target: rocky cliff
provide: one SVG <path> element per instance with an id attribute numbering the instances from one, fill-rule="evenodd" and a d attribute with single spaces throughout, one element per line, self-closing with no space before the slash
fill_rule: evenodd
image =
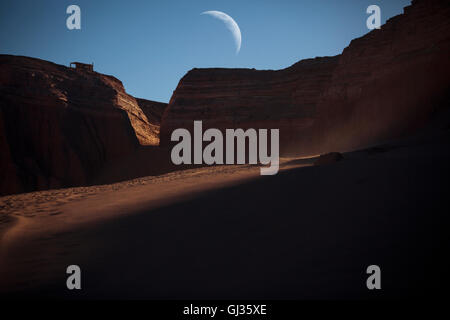
<path id="1" fill-rule="evenodd" d="M 431 115 L 438 102 L 450 89 L 450 64 L 449 60 L 450 32 L 450 6 L 447 0 L 417 0 L 404 9 L 404 14 L 392 18 L 379 30 L 375 30 L 358 39 L 353 40 L 340 56 L 303 60 L 286 69 L 275 71 L 262 71 L 246 69 L 192 69 L 181 79 L 164 114 L 161 129 L 161 144 L 169 144 L 171 131 L 177 127 L 192 128 L 193 120 L 203 120 L 205 127 L 230 128 L 280 128 L 281 149 L 284 153 L 313 154 L 334 151 L 344 151 L 382 141 L 405 133 L 423 124 Z"/>
<path id="2" fill-rule="evenodd" d="M 450 2 L 439 0 L 414 0 L 412 5 L 404 8 L 404 13 L 392 18 L 379 30 L 375 30 L 360 38 L 353 40 L 340 56 L 338 66 L 334 69 L 331 82 L 323 93 L 317 108 L 315 128 L 312 132 L 315 137 L 314 141 L 319 151 L 334 149 L 339 150 L 348 150 L 373 144 L 408 133 L 424 125 L 441 105 L 450 92 Z"/>
<path id="3" fill-rule="evenodd" d="M 312 125 L 320 96 L 331 79 L 332 71 L 336 68 L 338 60 L 335 56 L 301 61 L 291 67 L 281 70 L 227 69 L 193 69 L 182 78 L 170 101 L 169 105 L 164 114 L 161 127 L 161 141 L 164 145 L 169 141 L 171 132 L 176 128 L 192 128 L 193 120 L 203 120 L 203 128 L 212 127 L 223 129 L 228 128 L 279 128 L 286 140 L 295 132 L 300 133 Z"/>
<path id="4" fill-rule="evenodd" d="M 81 71 L 33 58 L 4 55 L 0 56 L 0 194 L 5 194 L 52 188 L 86 185 L 107 161 L 132 153 L 142 145 L 158 145 L 159 120 L 152 123 L 138 105 L 136 99 L 126 93 L 121 82 L 114 77 L 92 72 Z M 140 104 L 146 104 L 145 100 L 140 99 Z"/>

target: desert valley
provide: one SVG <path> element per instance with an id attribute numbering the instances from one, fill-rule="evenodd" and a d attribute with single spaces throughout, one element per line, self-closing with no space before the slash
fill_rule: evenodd
<path id="1" fill-rule="evenodd" d="M 414 0 L 401 14 L 390 19 L 382 27 L 354 40 L 337 56 L 306 59 L 282 70 L 194 68 L 181 78 L 168 104 L 137 98 L 127 93 L 120 79 L 80 67 L 71 68 L 31 57 L 0 55 L 0 297 L 202 299 L 293 299 L 398 298 L 439 295 L 449 281 L 444 279 L 448 266 L 448 183 L 450 176 L 450 4 L 440 0 Z M 225 129 L 279 129 L 279 173 L 272 175 L 260 175 L 260 164 L 234 161 L 173 163 L 171 134 L 181 127 L 195 136 L 194 121 L 202 121 L 203 132 L 211 128 Z M 373 264 L 383 266 L 383 291 L 374 293 L 365 289 L 366 267 Z M 83 291 L 66 290 L 66 266 L 79 264 L 83 273 Z"/>

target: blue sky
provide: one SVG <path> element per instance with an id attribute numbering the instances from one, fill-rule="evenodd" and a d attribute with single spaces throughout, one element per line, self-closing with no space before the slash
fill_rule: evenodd
<path id="1" fill-rule="evenodd" d="M 373 3 L 381 7 L 382 24 L 389 18 L 403 12 L 403 7 L 410 4 L 410 0 L 270 0 L 161 0 L 125 1 L 81 0 L 63 1 L 1 0 L 0 5 L 0 53 L 35 57 L 66 65 L 73 61 L 94 62 L 96 71 L 113 75 L 122 80 L 128 93 L 138 97 L 159 101 L 168 102 L 181 77 L 192 68 L 213 67 L 272 69 L 285 68 L 302 59 L 340 54 L 353 38 L 360 37 L 369 31 L 366 26 L 366 8 Z M 208 10 L 218 10 L 229 14 L 238 24 L 242 33 L 242 46 L 239 54 L 235 55 L 235 46 L 231 33 L 221 21 L 200 13 Z M 81 30 L 67 30 L 66 25 L 66 7 L 76 3 L 81 9 Z"/>

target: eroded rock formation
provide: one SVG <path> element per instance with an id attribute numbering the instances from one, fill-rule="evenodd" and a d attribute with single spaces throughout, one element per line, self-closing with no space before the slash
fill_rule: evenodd
<path id="1" fill-rule="evenodd" d="M 322 151 L 349 150 L 374 144 L 411 132 L 427 122 L 450 91 L 450 5 L 449 1 L 435 0 L 414 0 L 412 5 L 404 8 L 404 13 L 390 19 L 379 30 L 375 30 L 360 38 L 353 40 L 340 56 L 338 66 L 333 72 L 332 80 L 324 92 L 317 109 L 315 128 L 313 133 L 317 147 Z"/>
<path id="2" fill-rule="evenodd" d="M 164 111 L 167 106 L 167 103 L 157 102 L 149 100 L 144 99 L 136 98 L 136 100 L 140 108 L 144 113 L 149 122 L 149 128 L 153 138 L 153 142 L 152 145 L 159 145 L 161 119 Z"/>
<path id="3" fill-rule="evenodd" d="M 332 72 L 336 67 L 338 62 L 337 56 L 303 60 L 286 69 L 274 71 L 270 70 L 236 69 L 194 69 L 188 72 L 181 80 L 170 101 L 169 105 L 164 114 L 161 127 L 161 141 L 163 145 L 168 143 L 172 131 L 176 128 L 192 128 L 193 120 L 202 120 L 204 128 L 212 127 L 221 129 L 230 128 L 279 128 L 281 135 L 280 139 L 289 140 L 295 135 L 300 135 L 313 124 L 318 102 L 323 91 L 331 80 Z"/>
<path id="4" fill-rule="evenodd" d="M 0 194 L 4 194 L 88 184 L 97 171 L 109 160 L 132 153 L 142 145 L 158 145 L 159 120 L 156 124 L 150 122 L 133 97 L 126 93 L 120 81 L 113 77 L 93 72 L 83 72 L 38 59 L 5 55 L 0 55 L 0 176 Z"/>

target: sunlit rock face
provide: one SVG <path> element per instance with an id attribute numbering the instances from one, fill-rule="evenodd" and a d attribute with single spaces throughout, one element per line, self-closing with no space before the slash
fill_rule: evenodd
<path id="1" fill-rule="evenodd" d="M 280 128 L 281 153 L 312 154 L 348 150 L 380 142 L 410 132 L 427 121 L 442 98 L 449 90 L 450 62 L 449 58 L 450 32 L 450 6 L 448 1 L 435 0 L 427 1 L 416 1 L 404 9 L 404 14 L 392 18 L 382 27 L 352 41 L 339 56 L 303 60 L 286 69 L 276 71 L 247 69 L 192 69 L 180 81 L 163 116 L 161 128 L 161 145 L 170 144 L 170 135 L 173 130 L 180 127 L 191 129 L 194 120 L 202 120 L 205 127 L 230 128 Z"/>
<path id="2" fill-rule="evenodd" d="M 149 100 L 144 99 L 136 98 L 137 103 L 145 115 L 148 121 L 148 127 L 146 131 L 148 132 L 151 139 L 151 145 L 159 145 L 160 129 L 160 124 L 163 112 L 167 106 L 167 103 L 157 102 Z"/>
<path id="3" fill-rule="evenodd" d="M 138 105 L 136 99 L 126 93 L 121 82 L 114 77 L 92 72 L 84 72 L 45 61 L 31 58 L 5 55 L 0 55 L 0 179 L 0 194 L 4 194 L 63 187 L 85 185 L 107 161 L 133 152 L 141 145 L 157 145 L 159 141 L 159 123 L 151 123 Z"/>

